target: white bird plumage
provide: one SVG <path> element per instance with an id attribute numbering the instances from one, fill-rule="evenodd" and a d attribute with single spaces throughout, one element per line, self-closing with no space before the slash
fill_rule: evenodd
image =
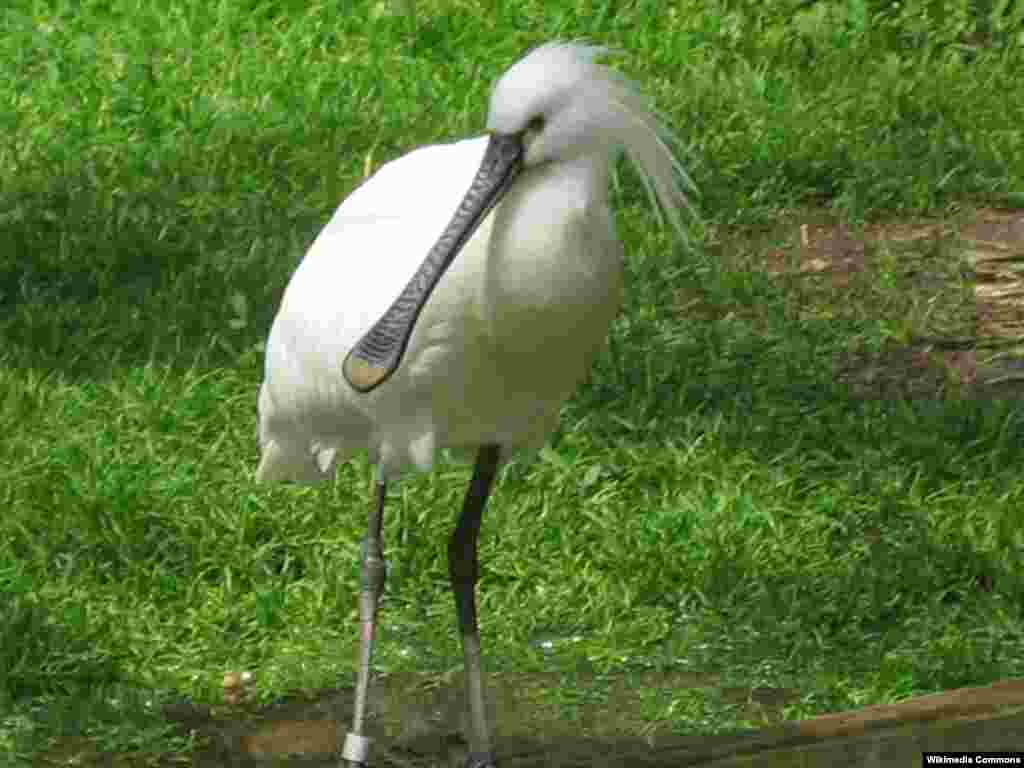
<path id="1" fill-rule="evenodd" d="M 343 755 L 353 765 L 364 766 L 370 743 L 363 733 L 377 605 L 385 575 L 381 533 L 386 481 L 409 468 L 428 470 L 442 447 L 478 454 L 463 510 L 449 543 L 449 571 L 463 643 L 470 722 L 468 768 L 495 767 L 485 712 L 475 601 L 477 532 L 497 466 L 516 452 L 538 448 L 556 425 L 560 408 L 586 374 L 620 305 L 624 256 L 607 200 L 612 163 L 622 150 L 638 170 L 652 200 L 681 235 L 689 180 L 670 148 L 671 135 L 637 87 L 598 61 L 604 48 L 553 42 L 532 51 L 500 77 L 493 91 L 487 123 L 489 136 L 419 149 L 385 165 L 343 202 L 291 277 L 267 342 L 265 377 L 259 396 L 260 480 L 313 482 L 329 477 L 338 463 L 365 449 L 377 471 L 362 559 L 360 609 L 362 627 L 352 730 L 346 737 Z"/>
<path id="2" fill-rule="evenodd" d="M 501 445 L 503 460 L 517 450 L 537 448 L 555 425 L 560 406 L 584 377 L 620 304 L 623 255 L 607 200 L 610 163 L 617 148 L 625 151 L 677 229 L 689 182 L 667 144 L 670 134 L 632 83 L 596 61 L 605 49 L 569 43 L 550 43 L 537 48 L 507 71 L 494 87 L 487 129 L 512 134 L 541 116 L 544 126 L 528 142 L 523 172 L 460 253 L 425 306 L 412 335 L 402 367 L 380 388 L 364 395 L 349 387 L 339 368 L 350 348 L 397 296 L 458 205 L 483 157 L 486 137 L 418 149 L 384 166 L 343 202 L 291 278 L 267 343 L 265 379 L 259 397 L 261 457 L 258 479 L 315 482 L 329 476 L 336 464 L 365 449 L 387 479 L 407 468 L 429 469 L 439 448 L 472 449 L 488 441 Z"/>

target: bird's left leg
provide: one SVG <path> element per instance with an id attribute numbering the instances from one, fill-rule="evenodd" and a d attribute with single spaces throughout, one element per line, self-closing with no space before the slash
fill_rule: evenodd
<path id="1" fill-rule="evenodd" d="M 369 682 L 378 603 L 386 581 L 386 563 L 383 557 L 381 532 L 386 485 L 381 476 L 377 475 L 374 480 L 371 504 L 368 519 L 367 537 L 364 541 L 361 562 L 359 603 L 360 625 L 360 643 L 352 729 L 346 736 L 341 756 L 352 768 L 361 768 L 366 764 L 372 740 L 364 735 L 364 730 Z"/>
<path id="2" fill-rule="evenodd" d="M 450 538 L 448 548 L 449 576 L 454 595 L 463 648 L 466 690 L 470 716 L 469 753 L 464 768 L 495 768 L 485 708 L 481 663 L 481 652 L 475 601 L 475 587 L 478 575 L 477 541 L 483 511 L 498 467 L 499 449 L 498 445 L 484 445 L 479 450 L 470 484 L 459 520 Z"/>

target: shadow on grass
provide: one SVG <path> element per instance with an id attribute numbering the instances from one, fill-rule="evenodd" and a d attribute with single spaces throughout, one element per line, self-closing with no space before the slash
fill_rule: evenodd
<path id="1" fill-rule="evenodd" d="M 109 375 L 113 367 L 148 363 L 230 365 L 240 352 L 263 341 L 288 276 L 319 227 L 312 212 L 304 221 L 287 220 L 256 190 L 237 190 L 222 211 L 197 211 L 193 202 L 201 175 L 186 175 L 170 167 L 157 166 L 146 176 L 145 169 L 125 167 L 100 190 L 88 168 L 20 179 L 5 196 L 6 208 L 0 222 L 0 333 L 7 367 L 59 372 L 72 379 Z M 257 233 L 251 228 L 254 214 L 265 226 Z"/>

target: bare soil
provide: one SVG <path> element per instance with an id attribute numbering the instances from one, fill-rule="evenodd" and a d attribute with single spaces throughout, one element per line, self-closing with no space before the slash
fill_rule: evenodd
<path id="1" fill-rule="evenodd" d="M 841 304 L 844 293 L 855 294 L 867 283 L 879 292 L 883 311 L 890 308 L 879 284 L 887 284 L 890 294 L 906 298 L 906 338 L 887 343 L 881 350 L 863 350 L 855 344 L 833 362 L 836 378 L 848 384 L 852 395 L 866 397 L 946 397 L 1016 398 L 1024 394 L 1024 210 L 980 209 L 937 220 L 901 221 L 869 225 L 858 231 L 837 223 L 796 223 L 783 247 L 768 251 L 768 269 L 782 278 L 817 283 L 818 302 L 824 291 L 834 307 Z M 813 290 L 801 292 L 811 307 L 817 303 Z"/>

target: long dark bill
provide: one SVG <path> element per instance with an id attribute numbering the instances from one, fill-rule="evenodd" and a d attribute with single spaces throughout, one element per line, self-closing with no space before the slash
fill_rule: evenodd
<path id="1" fill-rule="evenodd" d="M 353 388 L 360 392 L 369 392 L 387 380 L 399 366 L 418 317 L 440 279 L 479 225 L 508 189 L 521 169 L 523 150 L 521 134 L 492 134 L 479 169 L 451 221 L 401 293 L 383 315 L 348 353 L 342 366 L 344 377 Z M 422 180 L 426 187 L 432 180 Z"/>

